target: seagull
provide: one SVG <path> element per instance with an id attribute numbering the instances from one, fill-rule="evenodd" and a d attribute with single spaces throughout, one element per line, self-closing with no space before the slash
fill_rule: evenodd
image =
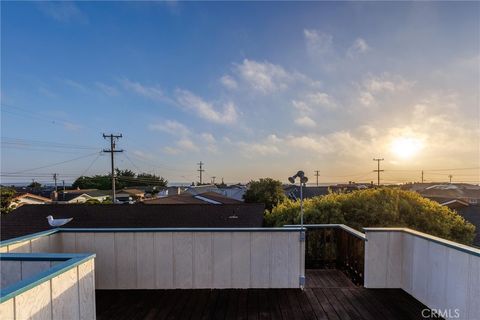
<path id="1" fill-rule="evenodd" d="M 50 226 L 55 227 L 59 227 L 64 225 L 71 221 L 74 218 L 60 219 L 54 219 L 52 215 L 50 215 L 46 217 Z"/>

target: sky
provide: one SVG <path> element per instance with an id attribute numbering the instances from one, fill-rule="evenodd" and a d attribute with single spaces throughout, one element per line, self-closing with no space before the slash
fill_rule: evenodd
<path id="1" fill-rule="evenodd" d="M 37 181 L 51 184 L 53 172 L 68 183 L 81 175 L 105 174 L 110 170 L 110 156 L 100 151 L 110 146 L 101 134 L 122 134 L 116 145 L 125 152 L 116 154 L 116 167 L 158 174 L 173 182 L 198 182 L 197 162 L 204 162 L 204 181 L 246 182 L 263 177 L 271 177 L 284 181 L 298 170 L 304 170 L 311 182 L 315 181 L 314 171 L 319 170 L 321 183 L 376 180 L 374 158 L 382 158 L 382 182 L 389 183 L 419 181 L 423 169 L 425 181 L 451 181 L 480 182 L 480 140 L 479 92 L 480 86 L 480 4 L 476 2 L 283 2 L 1 2 L 1 183 Z"/>

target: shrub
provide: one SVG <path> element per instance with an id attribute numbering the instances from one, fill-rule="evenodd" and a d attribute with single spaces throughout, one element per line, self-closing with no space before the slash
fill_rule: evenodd
<path id="1" fill-rule="evenodd" d="M 395 188 L 380 188 L 361 190 L 349 193 L 331 193 L 327 195 L 304 200 L 304 224 L 317 224 L 342 223 L 361 231 L 365 227 L 407 227 L 436 236 L 462 243 L 471 244 L 475 235 L 475 228 L 472 224 L 465 221 L 462 217 L 452 210 L 435 202 L 425 198 L 414 192 L 402 190 Z M 286 224 L 298 224 L 300 220 L 300 201 L 287 200 L 273 208 L 270 212 L 265 213 L 265 224 L 269 226 L 282 226 Z"/>

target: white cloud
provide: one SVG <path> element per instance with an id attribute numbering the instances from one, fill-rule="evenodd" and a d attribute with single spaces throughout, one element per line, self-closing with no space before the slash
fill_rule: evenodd
<path id="1" fill-rule="evenodd" d="M 305 116 L 295 119 L 295 124 L 299 125 L 297 126 L 312 128 L 316 126 L 316 122 L 314 120 L 307 116 Z"/>
<path id="2" fill-rule="evenodd" d="M 223 111 L 219 111 L 215 110 L 213 104 L 205 101 L 201 98 L 186 90 L 177 89 L 176 94 L 177 102 L 182 106 L 189 110 L 193 111 L 200 117 L 209 121 L 217 123 L 226 124 L 230 124 L 236 122 L 237 118 L 237 114 L 235 106 L 232 102 L 225 103 L 223 106 Z"/>
<path id="3" fill-rule="evenodd" d="M 152 159 L 154 158 L 152 154 L 143 152 L 144 151 L 138 150 L 134 150 L 133 153 L 136 156 L 141 159 L 148 160 Z"/>
<path id="4" fill-rule="evenodd" d="M 309 114 L 319 108 L 328 109 L 332 109 L 336 107 L 336 105 L 333 99 L 329 94 L 322 92 L 314 92 L 303 95 L 303 100 L 292 100 L 292 106 L 303 114 Z"/>
<path id="5" fill-rule="evenodd" d="M 65 23 L 68 22 L 76 21 L 84 23 L 88 23 L 88 18 L 77 6 L 73 1 L 59 1 L 61 2 L 53 1 L 43 1 L 37 3 L 38 8 L 47 16 L 57 21 Z"/>
<path id="6" fill-rule="evenodd" d="M 224 87 L 225 87 L 232 90 L 237 88 L 238 86 L 238 85 L 235 79 L 232 77 L 228 75 L 225 75 L 221 77 L 220 81 Z"/>
<path id="7" fill-rule="evenodd" d="M 371 49 L 365 40 L 361 38 L 357 38 L 353 43 L 351 47 L 348 49 L 347 54 L 348 57 L 352 58 L 360 54 L 366 53 L 367 52 Z"/>
<path id="8" fill-rule="evenodd" d="M 329 34 L 322 32 L 318 30 L 308 29 L 304 29 L 304 37 L 306 42 L 307 52 L 313 56 L 319 56 L 329 54 L 333 51 L 333 36 Z"/>
<path id="9" fill-rule="evenodd" d="M 243 155 L 248 158 L 254 158 L 257 156 L 263 156 L 276 155 L 281 154 L 280 149 L 277 145 L 281 143 L 282 139 L 278 138 L 275 134 L 271 134 L 262 141 L 256 142 L 251 143 L 243 142 L 238 143 L 239 146 Z"/>
<path id="10" fill-rule="evenodd" d="M 411 88 L 414 84 L 414 82 L 410 82 L 406 80 L 400 76 L 393 76 L 388 74 L 384 74 L 380 76 L 371 76 L 365 79 L 363 83 L 365 88 L 369 91 L 373 93 L 386 92 L 394 92 L 404 90 Z"/>
<path id="11" fill-rule="evenodd" d="M 240 77 L 253 89 L 265 94 L 280 90 L 286 89 L 288 87 L 288 83 L 293 79 L 292 75 L 287 72 L 283 67 L 267 62 L 261 62 L 245 59 L 242 64 L 236 66 L 236 69 Z"/>
<path id="12" fill-rule="evenodd" d="M 178 135 L 185 136 L 189 134 L 190 130 L 184 125 L 176 121 L 172 120 L 166 120 L 165 122 L 161 123 L 149 124 L 148 128 L 153 131 L 160 131 L 168 133 L 174 135 Z"/>
<path id="13" fill-rule="evenodd" d="M 184 137 L 176 142 L 174 146 L 167 146 L 163 148 L 163 150 L 166 154 L 175 155 L 187 152 L 195 152 L 199 150 L 199 149 L 195 144 L 193 141 L 188 138 Z"/>
<path id="14" fill-rule="evenodd" d="M 292 100 L 292 104 L 294 108 L 303 113 L 310 113 L 312 110 L 312 108 L 308 105 L 304 101 Z"/>
<path id="15" fill-rule="evenodd" d="M 119 95 L 119 92 L 116 87 L 112 86 L 99 82 L 95 82 L 95 86 L 99 89 L 105 94 L 109 96 L 115 96 Z"/>
<path id="16" fill-rule="evenodd" d="M 197 151 L 198 149 L 198 147 L 194 144 L 192 140 L 185 138 L 183 139 L 182 139 L 177 142 L 177 146 L 181 149 L 187 151 Z"/>
<path id="17" fill-rule="evenodd" d="M 212 134 L 210 133 L 202 133 L 201 136 L 203 140 L 204 141 L 209 144 L 212 144 L 216 142 L 216 140 Z"/>
<path id="18" fill-rule="evenodd" d="M 358 98 L 359 102 L 365 106 L 373 106 L 376 102 L 376 97 L 382 94 L 391 94 L 401 92 L 408 90 L 414 86 L 415 82 L 409 81 L 398 75 L 391 75 L 386 73 L 378 76 L 374 76 L 370 75 L 363 80 L 361 87 L 362 87 Z"/>
<path id="19" fill-rule="evenodd" d="M 157 101 L 163 101 L 167 99 L 162 90 L 159 86 L 147 86 L 142 84 L 138 82 L 132 81 L 127 78 L 120 79 L 120 81 L 124 88 L 129 91 L 137 94 L 146 98 Z"/>
<path id="20" fill-rule="evenodd" d="M 366 91 L 362 92 L 361 91 L 359 99 L 360 103 L 364 105 L 365 106 L 370 106 L 375 102 L 375 98 L 374 97 L 370 92 Z"/>
<path id="21" fill-rule="evenodd" d="M 85 86 L 81 84 L 80 83 L 70 79 L 64 79 L 65 84 L 66 84 L 71 87 L 77 90 L 82 91 L 87 91 Z"/>

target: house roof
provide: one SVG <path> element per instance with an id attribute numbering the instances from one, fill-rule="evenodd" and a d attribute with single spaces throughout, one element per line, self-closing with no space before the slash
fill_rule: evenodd
<path id="1" fill-rule="evenodd" d="M 59 193 L 58 196 L 58 201 L 70 201 L 74 199 L 83 196 L 87 196 L 85 197 L 90 198 L 93 196 L 87 195 L 89 194 L 84 192 L 80 193 L 73 193 L 68 192 L 64 193 Z"/>
<path id="2" fill-rule="evenodd" d="M 33 194 L 26 192 L 28 193 L 24 193 L 16 195 L 12 200 L 12 201 L 16 199 L 28 197 L 31 198 L 46 202 L 51 202 L 51 199 L 41 196 Z"/>
<path id="3" fill-rule="evenodd" d="M 2 215 L 1 236 L 2 240 L 51 229 L 47 221 L 46 217 L 51 214 L 55 219 L 72 218 L 74 219 L 63 227 L 70 228 L 121 228 L 172 227 L 197 227 L 201 228 L 214 227 L 230 227 L 234 228 L 253 227 L 262 227 L 264 204 L 250 204 L 240 203 L 236 204 L 210 205 L 188 204 L 167 205 L 161 204 L 146 205 L 142 204 L 126 205 L 111 205 L 63 204 L 41 205 L 25 205 L 8 214 Z"/>
<path id="4" fill-rule="evenodd" d="M 455 211 L 469 222 L 476 226 L 476 235 L 474 239 L 473 244 L 478 247 L 480 247 L 480 204 L 476 205 L 472 205 L 459 207 L 454 209 Z"/>
<path id="5" fill-rule="evenodd" d="M 133 195 L 144 194 L 145 192 L 145 191 L 137 189 L 131 188 L 125 188 L 121 190 L 121 193 L 129 193 L 127 194 Z"/>
<path id="6" fill-rule="evenodd" d="M 144 200 L 145 204 L 205 204 L 241 204 L 244 202 L 237 200 L 233 199 L 222 195 L 215 192 L 206 192 L 199 194 L 182 193 L 182 194 Z"/>

